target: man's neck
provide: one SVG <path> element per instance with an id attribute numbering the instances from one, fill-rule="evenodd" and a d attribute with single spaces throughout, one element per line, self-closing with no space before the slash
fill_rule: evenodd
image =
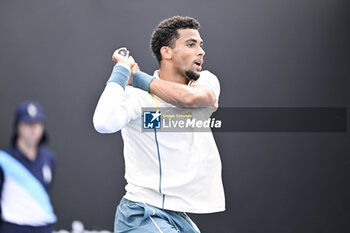
<path id="1" fill-rule="evenodd" d="M 25 142 L 24 140 L 18 139 L 17 142 L 17 146 L 19 149 L 23 154 L 26 157 L 30 160 L 33 161 L 36 159 L 37 153 L 37 147 Z"/>
<path id="2" fill-rule="evenodd" d="M 169 66 L 164 65 L 160 67 L 159 74 L 159 78 L 163 80 L 179 83 L 183 84 L 187 84 L 188 83 L 188 79 L 182 74 L 176 71 L 173 67 L 169 67 Z"/>

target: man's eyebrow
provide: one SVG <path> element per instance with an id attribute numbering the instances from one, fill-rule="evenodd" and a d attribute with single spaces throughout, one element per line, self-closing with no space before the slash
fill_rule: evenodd
<path id="1" fill-rule="evenodd" d="M 186 42 L 192 42 L 196 43 L 199 42 L 195 39 L 191 38 L 185 41 Z M 200 41 L 200 44 L 203 44 L 203 41 Z"/>

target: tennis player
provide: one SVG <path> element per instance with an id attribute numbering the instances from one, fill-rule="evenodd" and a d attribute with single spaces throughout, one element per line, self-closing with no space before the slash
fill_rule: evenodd
<path id="1" fill-rule="evenodd" d="M 118 205 L 115 218 L 115 232 L 145 233 L 150 232 L 201 232 L 186 213 L 213 213 L 225 210 L 225 200 L 221 174 L 222 170 L 220 156 L 215 141 L 211 132 L 198 132 L 194 130 L 186 132 L 160 132 L 156 129 L 150 132 L 142 132 L 143 107 L 190 107 L 190 111 L 194 114 L 203 112 L 209 115 L 217 109 L 220 91 L 220 85 L 216 76 L 208 71 L 202 71 L 204 53 L 203 42 L 199 32 L 200 24 L 196 19 L 189 17 L 175 16 L 170 18 L 163 20 L 153 32 L 151 40 L 151 48 L 160 66 L 159 70 L 152 76 L 140 71 L 133 58 L 121 55 L 119 50 L 115 51 L 112 57 L 116 64 L 96 107 L 93 119 L 95 129 L 101 133 L 113 133 L 121 130 L 124 145 L 125 177 L 127 181 L 126 193 Z"/>

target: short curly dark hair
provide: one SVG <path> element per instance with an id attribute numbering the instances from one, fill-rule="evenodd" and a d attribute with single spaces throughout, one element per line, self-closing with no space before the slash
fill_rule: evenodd
<path id="1" fill-rule="evenodd" d="M 160 51 L 161 47 L 166 46 L 173 48 L 175 41 L 179 38 L 178 29 L 192 29 L 199 30 L 200 26 L 199 21 L 191 17 L 185 16 L 173 16 L 173 17 L 162 20 L 160 23 L 154 31 L 153 31 L 150 44 L 151 49 L 154 55 L 160 64 L 162 57 Z"/>

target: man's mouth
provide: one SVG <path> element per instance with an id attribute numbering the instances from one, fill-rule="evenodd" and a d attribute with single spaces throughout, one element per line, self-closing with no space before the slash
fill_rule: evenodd
<path id="1" fill-rule="evenodd" d="M 194 61 L 194 63 L 198 68 L 199 69 L 201 70 L 203 62 L 203 59 L 198 59 Z"/>

